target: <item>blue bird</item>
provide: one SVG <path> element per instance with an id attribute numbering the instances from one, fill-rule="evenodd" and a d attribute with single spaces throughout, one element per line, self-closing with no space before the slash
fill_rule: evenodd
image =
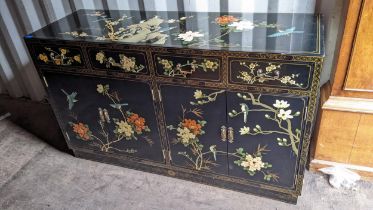
<path id="1" fill-rule="evenodd" d="M 79 100 L 76 99 L 77 93 L 78 92 L 73 92 L 70 94 L 69 94 L 63 89 L 60 90 L 65 94 L 67 98 L 68 106 L 68 107 L 70 111 L 73 107 L 75 105 L 73 104 Z"/>
<path id="2" fill-rule="evenodd" d="M 128 103 L 124 103 L 120 104 L 110 104 L 110 106 L 116 109 L 119 109 L 123 106 L 128 106 Z"/>
<path id="3" fill-rule="evenodd" d="M 304 31 L 295 31 L 295 29 L 297 28 L 293 27 L 285 30 L 277 30 L 279 31 L 273 34 L 269 35 L 267 36 L 269 37 L 277 37 L 289 35 L 293 33 L 304 33 Z"/>

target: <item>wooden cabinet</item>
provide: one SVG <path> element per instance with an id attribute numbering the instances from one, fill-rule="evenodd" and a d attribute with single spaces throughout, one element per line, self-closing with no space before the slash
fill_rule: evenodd
<path id="1" fill-rule="evenodd" d="M 315 148 L 311 165 L 311 169 L 317 169 L 327 166 L 341 165 L 346 168 L 356 171 L 364 177 L 372 179 L 373 175 L 372 171 L 373 163 L 372 148 L 373 136 L 372 128 L 373 120 L 373 86 L 372 79 L 373 67 L 372 63 L 373 47 L 373 36 L 372 32 L 373 26 L 371 23 L 373 19 L 373 1 L 365 0 L 350 0 L 347 3 L 344 31 L 341 37 L 341 47 L 337 59 L 335 70 L 335 74 L 331 79 L 331 83 L 324 86 L 322 90 L 322 103 L 320 116 L 315 137 Z"/>
<path id="2" fill-rule="evenodd" d="M 323 56 L 323 35 L 320 16 L 307 14 L 255 14 L 253 21 L 246 20 L 241 14 L 222 15 L 215 13 L 204 13 L 209 28 L 198 28 L 197 12 L 183 18 L 178 12 L 148 12 L 146 18 L 133 11 L 98 11 L 81 10 L 36 32 L 26 36 L 25 40 L 49 94 L 49 98 L 62 130 L 70 147 L 78 157 L 119 165 L 272 198 L 288 202 L 295 203 L 301 192 L 303 176 L 315 114 L 319 87 L 319 79 Z M 250 46 L 241 41 L 253 39 L 254 46 Z M 251 37 L 250 33 L 268 35 Z M 278 22 L 266 22 L 266 20 L 276 20 L 279 15 Z M 86 30 L 95 25 L 96 30 Z M 72 31 L 63 31 L 70 27 Z M 60 26 L 68 23 L 69 27 Z M 126 14 L 131 14 L 130 20 Z M 87 21 L 92 24 L 84 25 Z"/>

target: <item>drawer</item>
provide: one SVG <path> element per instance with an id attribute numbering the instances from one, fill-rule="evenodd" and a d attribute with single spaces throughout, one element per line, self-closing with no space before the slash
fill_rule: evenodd
<path id="1" fill-rule="evenodd" d="M 81 49 L 78 47 L 63 46 L 53 45 L 34 45 L 33 47 L 35 59 L 34 60 L 37 65 L 42 66 L 70 67 L 78 67 L 80 68 L 85 66 L 85 64 L 83 58 Z"/>
<path id="2" fill-rule="evenodd" d="M 313 63 L 309 63 L 285 61 L 278 61 L 247 59 L 241 59 L 229 58 L 229 83 L 247 85 L 264 86 L 284 88 L 291 89 L 295 89 L 308 90 L 312 81 L 313 71 Z"/>
<path id="3" fill-rule="evenodd" d="M 87 49 L 90 62 L 92 69 L 98 70 L 119 72 L 123 73 L 144 74 L 149 74 L 149 71 L 147 67 L 147 61 L 145 52 L 140 51 L 128 50 L 115 50 L 104 48 L 89 48 Z"/>
<path id="4" fill-rule="evenodd" d="M 153 59 L 156 69 L 156 75 L 161 77 L 180 78 L 197 80 L 214 81 L 221 81 L 221 58 L 217 56 L 195 56 L 180 54 L 159 54 L 155 53 L 157 54 L 153 54 Z"/>

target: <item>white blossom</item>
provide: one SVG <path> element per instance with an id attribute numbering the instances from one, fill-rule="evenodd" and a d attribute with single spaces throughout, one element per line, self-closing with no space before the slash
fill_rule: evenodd
<path id="1" fill-rule="evenodd" d="M 178 35 L 178 38 L 183 40 L 184 41 L 188 42 L 192 41 L 195 37 L 203 37 L 204 35 L 199 32 L 187 31 L 186 33 L 182 33 Z"/>
<path id="2" fill-rule="evenodd" d="M 289 110 L 285 111 L 284 109 L 280 109 L 279 113 L 277 115 L 279 118 L 283 120 L 292 119 L 293 117 L 291 114 L 291 110 Z"/>
<path id="3" fill-rule="evenodd" d="M 234 22 L 229 25 L 231 27 L 235 27 L 236 29 L 237 30 L 241 30 L 239 31 L 246 30 L 251 30 L 256 26 L 252 23 L 254 22 L 248 21 L 240 21 L 238 22 Z"/>
<path id="4" fill-rule="evenodd" d="M 291 105 L 286 101 L 282 100 L 276 100 L 276 103 L 272 105 L 275 107 L 278 108 L 287 108 Z"/>

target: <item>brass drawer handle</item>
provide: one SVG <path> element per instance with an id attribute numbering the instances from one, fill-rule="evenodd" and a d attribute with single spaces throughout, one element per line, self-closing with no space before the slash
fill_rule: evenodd
<path id="1" fill-rule="evenodd" d="M 233 143 L 234 141 L 234 129 L 231 127 L 229 127 L 228 130 L 228 139 L 229 143 Z"/>
<path id="2" fill-rule="evenodd" d="M 221 139 L 224 143 L 227 139 L 227 131 L 226 126 L 221 126 Z"/>

